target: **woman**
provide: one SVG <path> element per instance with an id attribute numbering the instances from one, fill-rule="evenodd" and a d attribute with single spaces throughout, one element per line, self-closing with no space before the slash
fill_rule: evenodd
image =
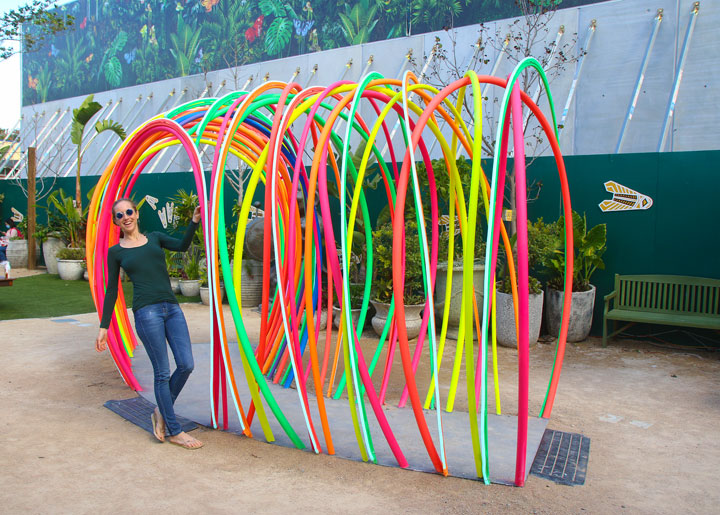
<path id="1" fill-rule="evenodd" d="M 170 442 L 188 449 L 198 449 L 204 444 L 183 431 L 176 418 L 173 405 L 194 367 L 189 333 L 186 321 L 171 288 L 163 248 L 175 251 L 187 251 L 200 221 L 200 207 L 194 210 L 192 221 L 181 241 L 160 232 L 154 232 L 144 235 L 139 231 L 137 206 L 130 199 L 124 198 L 115 202 L 112 207 L 113 223 L 121 227 L 124 236 L 119 243 L 109 249 L 107 261 L 108 285 L 102 311 L 100 328 L 96 341 L 96 351 L 101 352 L 107 348 L 107 334 L 117 297 L 119 267 L 124 268 L 134 285 L 133 304 L 136 331 L 145 347 L 154 369 L 154 385 L 157 407 L 152 416 L 154 435 L 162 443 L 165 439 L 165 430 L 167 426 Z M 176 362 L 176 371 L 170 376 L 166 339 L 169 344 Z"/>
<path id="2" fill-rule="evenodd" d="M 3 235 L 8 239 L 15 238 L 22 238 L 22 236 L 18 229 L 17 229 L 15 221 L 11 218 L 7 218 L 5 221 L 5 226 L 6 230 Z"/>

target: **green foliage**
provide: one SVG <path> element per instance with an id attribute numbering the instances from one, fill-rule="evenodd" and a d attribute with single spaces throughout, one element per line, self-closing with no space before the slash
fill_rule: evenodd
<path id="1" fill-rule="evenodd" d="M 117 56 L 123 49 L 127 42 L 128 36 L 126 32 L 120 30 L 104 53 L 101 63 L 99 71 L 103 73 L 106 81 L 110 87 L 118 87 L 122 82 L 123 74 L 122 65 Z"/>
<path id="2" fill-rule="evenodd" d="M 356 4 L 351 7 L 345 3 L 345 13 L 338 13 L 340 18 L 341 28 L 346 40 L 347 44 L 354 45 L 365 43 L 370 40 L 370 36 L 378 21 L 376 17 L 379 6 L 372 0 L 359 0 Z"/>
<path id="3" fill-rule="evenodd" d="M 47 241 L 48 237 L 51 236 L 51 232 L 48 226 L 41 224 L 37 224 L 36 229 L 33 234 L 33 237 L 41 244 Z"/>
<path id="4" fill-rule="evenodd" d="M 176 32 L 170 34 L 170 40 L 172 44 L 170 50 L 176 61 L 177 69 L 181 76 L 186 76 L 190 74 L 193 67 L 196 65 L 195 60 L 199 53 L 199 44 L 202 33 L 201 29 L 192 27 L 183 20 L 182 16 L 178 15 Z"/>
<path id="5" fill-rule="evenodd" d="M 122 140 L 126 139 L 126 134 L 124 129 L 121 124 L 108 119 L 100 121 L 95 124 L 95 129 L 98 134 L 108 130 L 113 132 Z"/>
<path id="6" fill-rule="evenodd" d="M 231 67 L 237 67 L 251 61 L 257 61 L 260 57 L 262 51 L 259 45 L 250 45 L 243 30 L 238 28 L 252 26 L 254 21 L 253 6 L 248 2 L 239 2 L 232 0 L 220 0 L 211 13 L 211 21 L 203 25 L 201 44 L 207 58 L 210 62 Z"/>
<path id="7" fill-rule="evenodd" d="M 546 224 L 541 218 L 534 223 L 528 221 L 528 252 L 529 292 L 536 295 L 542 291 L 542 284 L 533 274 L 540 273 L 548 267 L 557 249 L 557 236 L 556 223 Z M 500 240 L 498 255 L 498 292 L 511 293 L 511 284 L 505 250 L 503 243 Z M 517 274 L 516 234 L 510 238 L 515 262 L 515 273 Z"/>
<path id="8" fill-rule="evenodd" d="M 392 224 L 386 223 L 373 232 L 373 249 L 374 263 L 373 286 L 373 298 L 384 303 L 390 303 L 393 295 L 393 235 Z M 413 219 L 406 219 L 405 228 L 405 279 L 404 300 L 405 304 L 418 304 L 425 301 L 422 268 L 422 260 L 417 225 Z"/>
<path id="9" fill-rule="evenodd" d="M 62 91 L 65 96 L 74 96 L 77 94 L 76 85 L 85 81 L 90 72 L 88 62 L 84 59 L 88 54 L 87 45 L 76 34 L 72 33 L 67 35 L 67 50 L 58 55 L 55 62 L 57 73 L 54 74 L 56 79 L 56 87 Z"/>
<path id="10" fill-rule="evenodd" d="M 588 291 L 590 287 L 590 279 L 594 272 L 605 267 L 602 257 L 606 249 L 607 224 L 599 224 L 588 231 L 586 216 L 581 216 L 573 210 L 573 246 L 574 250 L 573 269 L 573 291 Z M 562 291 L 565 271 L 565 264 L 564 217 L 560 217 L 555 226 L 556 236 L 556 247 L 553 257 L 549 260 L 548 268 L 552 276 L 548 284 L 553 288 Z"/>
<path id="11" fill-rule="evenodd" d="M 87 124 L 92 118 L 103 106 L 93 100 L 94 96 L 90 94 L 77 109 L 73 109 L 73 113 L 71 127 L 71 142 L 76 145 L 77 162 L 76 177 L 76 196 L 75 201 L 78 212 L 82 210 L 81 186 L 80 181 L 82 161 L 84 150 L 82 146 L 83 133 Z M 126 138 L 125 132 L 121 125 L 110 120 L 104 120 L 104 121 L 96 123 L 95 128 L 97 134 L 109 130 L 113 132 L 119 136 L 122 141 Z"/>
<path id="12" fill-rule="evenodd" d="M 169 277 L 181 277 L 182 273 L 181 271 L 183 263 L 182 254 L 177 252 L 169 251 L 168 249 L 164 249 L 165 257 L 166 268 L 168 272 Z"/>
<path id="13" fill-rule="evenodd" d="M 199 204 L 199 197 L 193 192 L 188 193 L 183 189 L 179 189 L 171 199 L 174 204 L 174 219 L 172 222 L 172 226 L 175 232 L 184 231 L 187 226 L 191 223 L 193 214 L 195 209 Z M 193 255 L 200 262 L 204 261 L 205 257 L 204 248 L 204 237 L 202 225 L 195 232 L 191 245 L 187 252 L 188 256 Z"/>
<path id="14" fill-rule="evenodd" d="M 260 0 L 259 4 L 258 4 L 262 14 L 266 16 L 271 15 L 277 17 L 282 17 L 286 16 L 286 10 L 281 0 Z"/>
<path id="15" fill-rule="evenodd" d="M 47 198 L 47 209 L 54 209 L 60 217 L 59 227 L 57 227 L 63 239 L 72 247 L 76 248 L 81 246 L 83 239 L 83 232 L 86 224 L 87 206 L 81 214 L 76 208 L 71 196 L 67 196 L 62 188 L 52 192 Z"/>
<path id="16" fill-rule="evenodd" d="M 83 133 L 86 125 L 89 121 L 102 107 L 101 105 L 93 100 L 94 96 L 92 94 L 85 98 L 81 105 L 73 110 L 71 129 L 71 139 L 72 143 L 79 146 L 82 142 Z"/>
<path id="17" fill-rule="evenodd" d="M 59 249 L 56 255 L 57 258 L 63 260 L 84 260 L 86 256 L 85 248 L 66 247 L 66 248 Z"/>
<path id="18" fill-rule="evenodd" d="M 183 261 L 183 268 L 182 273 L 184 278 L 188 280 L 199 280 L 201 272 L 201 253 L 196 249 L 191 248 L 185 253 Z"/>
<path id="19" fill-rule="evenodd" d="M 275 18 L 268 29 L 265 38 L 265 48 L 268 54 L 272 56 L 279 55 L 285 48 L 290 41 L 292 36 L 293 23 L 287 18 L 281 17 L 279 18 Z"/>
<path id="20" fill-rule="evenodd" d="M 454 18 L 461 14 L 463 9 L 460 0 L 413 0 L 411 5 L 412 15 L 412 22 L 415 24 L 426 24 L 431 30 L 440 29 L 447 21 L 452 26 Z M 467 0 L 462 3 L 468 4 Z"/>
<path id="21" fill-rule="evenodd" d="M 36 51 L 42 48 L 47 38 L 54 36 L 67 30 L 74 26 L 74 16 L 66 16 L 54 11 L 57 5 L 50 0 L 33 0 L 32 2 L 7 12 L 0 17 L 0 62 L 19 52 L 26 53 Z M 21 43 L 20 50 L 15 46 L 14 42 Z"/>

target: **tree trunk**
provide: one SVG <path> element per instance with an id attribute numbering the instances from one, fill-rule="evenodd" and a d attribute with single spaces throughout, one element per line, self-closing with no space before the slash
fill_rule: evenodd
<path id="1" fill-rule="evenodd" d="M 76 186 L 76 209 L 79 215 L 82 216 L 82 207 L 81 184 L 81 167 L 82 155 L 80 149 L 80 145 L 78 145 L 77 167 Z"/>

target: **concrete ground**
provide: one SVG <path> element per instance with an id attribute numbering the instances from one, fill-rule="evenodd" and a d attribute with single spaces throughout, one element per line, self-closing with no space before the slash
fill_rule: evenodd
<path id="1" fill-rule="evenodd" d="M 376 466 L 293 450 L 205 428 L 193 432 L 207 444 L 195 452 L 155 442 L 151 436 L 103 407 L 104 401 L 135 396 L 122 382 L 108 353 L 98 355 L 93 348 L 97 327 L 97 314 L 72 315 L 75 322 L 59 323 L 46 319 L 0 321 L 3 355 L 0 376 L 0 405 L 2 432 L 0 455 L 5 468 L 0 503 L 3 513 L 134 513 L 160 510 L 187 513 L 212 510 L 220 513 L 300 511 L 339 512 L 562 513 L 716 513 L 720 495 L 713 485 L 720 457 L 720 364 L 717 353 L 663 349 L 624 339 L 603 350 L 597 339 L 569 346 L 550 428 L 583 434 L 592 440 L 586 485 L 570 488 L 531 475 L 523 489 Z M 554 355 L 553 345 L 540 344 L 531 351 L 531 413 L 537 413 Z M 201 305 L 183 304 L 194 342 L 208 342 L 207 308 Z M 500 348 L 500 361 L 506 384 L 513 384 L 515 351 Z M 512 414 L 514 393 L 509 385 L 503 410 Z"/>

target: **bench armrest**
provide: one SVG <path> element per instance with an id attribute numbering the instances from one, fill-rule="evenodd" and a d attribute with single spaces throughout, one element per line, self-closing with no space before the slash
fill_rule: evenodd
<path id="1" fill-rule="evenodd" d="M 604 300 L 606 303 L 617 296 L 617 291 L 613 291 L 613 292 L 605 296 L 604 295 Z"/>
<path id="2" fill-rule="evenodd" d="M 617 297 L 617 290 L 605 296 L 604 297 L 604 314 L 608 314 L 608 308 L 611 300 Z"/>

